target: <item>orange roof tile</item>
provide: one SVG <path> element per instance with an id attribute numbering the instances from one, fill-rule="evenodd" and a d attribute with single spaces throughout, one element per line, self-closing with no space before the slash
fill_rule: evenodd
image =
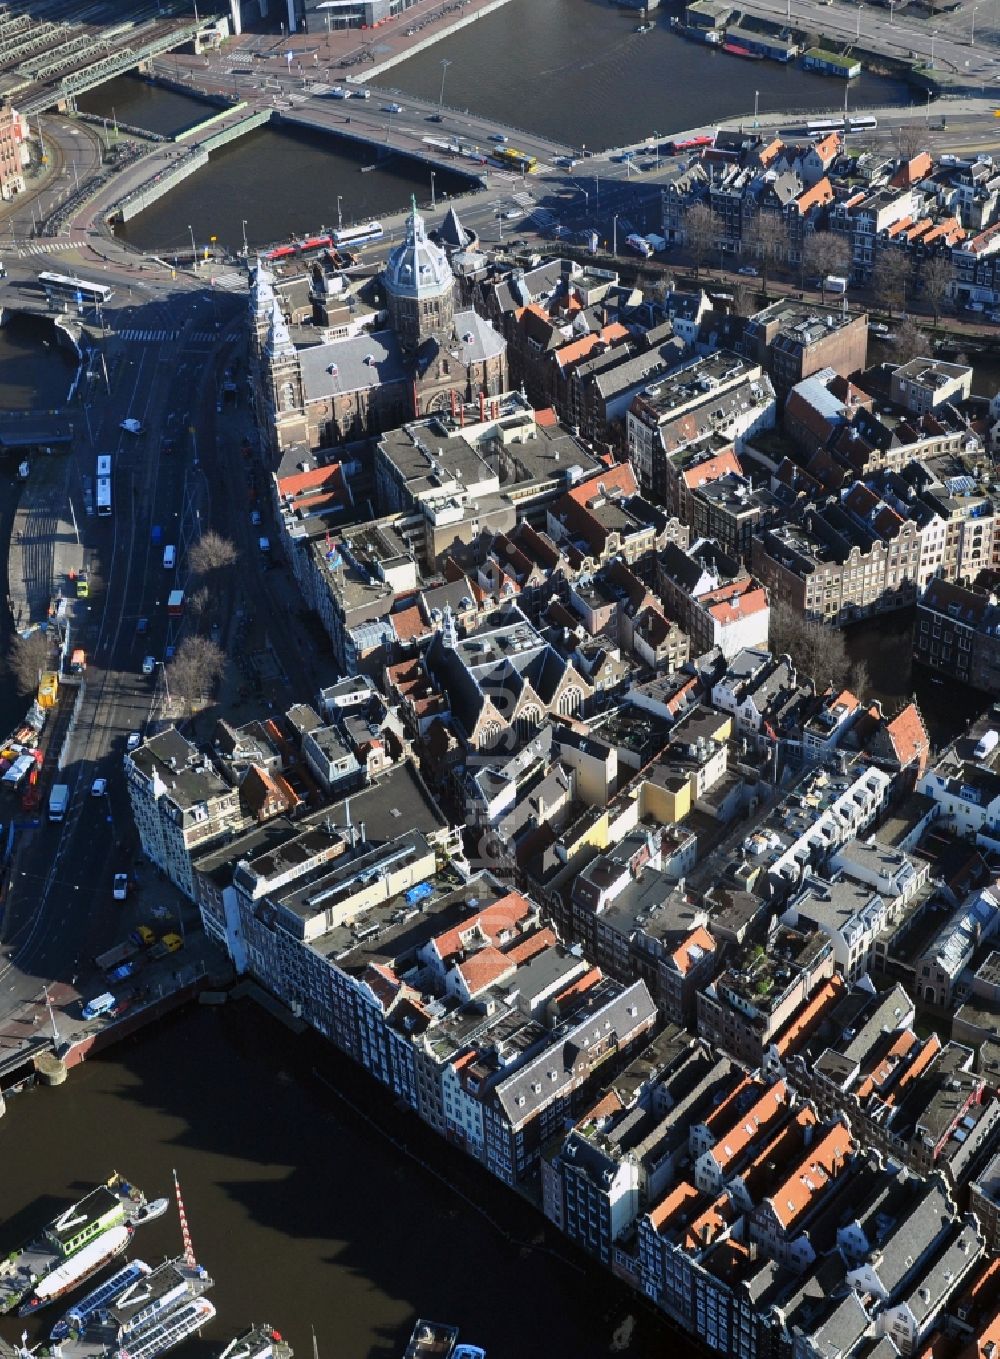
<path id="1" fill-rule="evenodd" d="M 704 927 L 698 926 L 671 955 L 674 965 L 681 976 L 685 976 L 702 958 L 706 953 L 715 953 L 715 941 Z"/>
<path id="2" fill-rule="evenodd" d="M 603 973 L 599 967 L 594 966 L 586 973 L 557 994 L 552 1001 L 553 1006 L 562 1009 L 572 1000 L 586 993 L 602 979 Z"/>
<path id="3" fill-rule="evenodd" d="M 829 1183 L 836 1178 L 844 1167 L 853 1146 L 850 1130 L 838 1122 L 827 1130 L 820 1141 L 807 1148 L 804 1156 L 779 1188 L 766 1199 L 781 1228 L 786 1231 L 791 1227 Z"/>
<path id="4" fill-rule="evenodd" d="M 896 1069 L 901 1059 L 907 1055 L 913 1046 L 921 1041 L 912 1030 L 905 1030 L 897 1038 L 891 1047 L 878 1064 L 865 1078 L 858 1087 L 857 1094 L 859 1101 L 866 1099 L 869 1095 L 883 1087 Z"/>
<path id="5" fill-rule="evenodd" d="M 279 495 L 290 497 L 300 495 L 304 492 L 329 485 L 342 486 L 341 465 L 337 463 L 287 475 L 278 480 Z"/>
<path id="6" fill-rule="evenodd" d="M 457 970 L 462 977 L 471 996 L 475 996 L 492 985 L 515 972 L 517 964 L 510 956 L 493 947 L 486 947 L 478 950 L 457 964 Z"/>
<path id="7" fill-rule="evenodd" d="M 711 594 L 724 594 L 726 597 L 714 603 L 708 602 L 705 596 L 700 597 L 699 602 L 707 605 L 708 611 L 715 620 L 724 625 L 737 622 L 764 610 L 769 606 L 765 590 L 748 580 L 743 591 L 735 590 L 733 586 L 724 587 Z M 738 581 L 739 586 L 745 584 Z"/>
<path id="8" fill-rule="evenodd" d="M 592 1122 L 596 1122 L 609 1118 L 623 1110 L 624 1105 L 619 1095 L 613 1089 L 604 1093 L 574 1125 L 578 1128 Z"/>
<path id="9" fill-rule="evenodd" d="M 787 1101 L 787 1089 L 784 1082 L 780 1080 L 763 1092 L 752 1108 L 739 1118 L 725 1133 L 721 1133 L 710 1154 L 720 1169 L 725 1170 L 745 1149 L 785 1108 Z"/>
<path id="10" fill-rule="evenodd" d="M 896 1088 L 887 1099 L 887 1103 L 893 1103 L 903 1090 L 917 1080 L 930 1065 L 942 1047 L 941 1041 L 936 1032 L 932 1032 L 923 1042 L 922 1048 L 910 1065 L 903 1073 Z"/>
<path id="11" fill-rule="evenodd" d="M 717 1239 L 732 1221 L 736 1210 L 728 1194 L 724 1192 L 692 1223 L 686 1235 L 685 1244 L 688 1249 L 694 1250 L 708 1246 Z"/>
<path id="12" fill-rule="evenodd" d="M 636 494 L 638 488 L 635 475 L 629 463 L 618 463 L 577 484 L 566 492 L 566 495 L 578 505 L 584 507 L 597 496 L 615 491 L 630 496 Z"/>
<path id="13" fill-rule="evenodd" d="M 430 632 L 430 628 L 424 619 L 419 605 L 413 605 L 390 615 L 390 621 L 398 639 L 402 642 L 413 640 Z"/>
<path id="14" fill-rule="evenodd" d="M 503 935 L 513 934 L 519 922 L 531 913 L 533 908 L 530 902 L 518 892 L 511 892 L 455 927 L 434 938 L 432 942 L 440 958 L 446 960 L 463 951 L 467 943 L 479 938 L 486 938 L 494 946 L 503 941 Z"/>
<path id="15" fill-rule="evenodd" d="M 558 942 L 557 937 L 553 929 L 545 926 L 507 950 L 506 955 L 518 964 L 523 964 Z"/>
<path id="16" fill-rule="evenodd" d="M 553 427 L 558 425 L 559 421 L 555 409 L 551 407 L 547 407 L 540 410 L 534 410 L 534 419 L 536 424 L 543 427 Z"/>
<path id="17" fill-rule="evenodd" d="M 703 1125 L 715 1135 L 718 1127 L 728 1126 L 734 1105 L 750 1087 L 754 1084 L 750 1077 L 744 1076 L 738 1083 L 725 1097 L 720 1104 L 716 1105 L 706 1116 L 703 1120 Z"/>
<path id="18" fill-rule="evenodd" d="M 828 179 L 824 177 L 797 199 L 795 203 L 802 215 L 815 207 L 824 205 L 834 201 L 834 191 Z"/>
<path id="19" fill-rule="evenodd" d="M 742 476 L 743 470 L 734 448 L 729 448 L 714 456 L 696 464 L 682 473 L 685 486 L 690 490 L 705 485 L 710 484 L 731 473 Z"/>
<path id="20" fill-rule="evenodd" d="M 661 1231 L 675 1215 L 692 1206 L 701 1196 L 693 1186 L 683 1180 L 673 1188 L 660 1203 L 649 1211 L 649 1218 L 652 1225 L 657 1231 Z"/>
<path id="21" fill-rule="evenodd" d="M 821 988 L 809 997 L 775 1038 L 774 1044 L 779 1055 L 784 1056 L 791 1052 L 818 1026 L 827 1010 L 835 1004 L 846 987 L 839 973 L 824 982 Z"/>
<path id="22" fill-rule="evenodd" d="M 920 774 L 924 771 L 930 747 L 929 737 L 921 715 L 915 703 L 910 702 L 899 715 L 888 724 L 887 732 L 902 768 L 906 768 L 915 763 Z"/>

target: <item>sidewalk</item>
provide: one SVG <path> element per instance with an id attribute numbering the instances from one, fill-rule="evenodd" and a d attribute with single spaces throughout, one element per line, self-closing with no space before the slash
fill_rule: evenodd
<path id="1" fill-rule="evenodd" d="M 14 519 L 8 558 L 9 607 L 17 630 L 46 620 L 53 595 L 61 592 L 71 571 L 78 572 L 85 566 L 85 553 L 78 541 L 69 507 L 69 489 L 73 466 L 71 458 L 63 453 L 32 459 L 29 478 L 23 487 Z"/>

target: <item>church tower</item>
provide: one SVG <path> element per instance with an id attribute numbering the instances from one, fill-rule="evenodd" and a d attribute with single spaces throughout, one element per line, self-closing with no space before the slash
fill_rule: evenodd
<path id="1" fill-rule="evenodd" d="M 411 213 L 406 222 L 404 241 L 389 257 L 384 278 L 390 323 L 406 353 L 415 353 L 424 341 L 433 337 L 443 344 L 451 341 L 454 330 L 454 277 L 445 251 L 428 238 L 423 219 L 412 200 Z"/>

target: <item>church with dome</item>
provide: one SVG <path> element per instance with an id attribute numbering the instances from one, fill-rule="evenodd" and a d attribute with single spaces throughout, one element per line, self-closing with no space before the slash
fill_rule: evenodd
<path id="1" fill-rule="evenodd" d="M 298 302 L 265 261 L 259 259 L 251 284 L 250 304 L 257 373 L 257 399 L 265 405 L 273 423 L 275 455 L 290 449 L 316 449 L 382 432 L 412 420 L 504 393 L 507 381 L 506 342 L 489 321 L 471 309 L 456 310 L 456 283 L 446 249 L 429 236 L 415 202 L 407 219 L 402 242 L 390 254 L 383 275 L 369 290 L 368 299 L 351 277 L 312 264 L 307 293 L 301 276 Z M 453 209 L 445 221 L 446 237 L 465 234 Z"/>

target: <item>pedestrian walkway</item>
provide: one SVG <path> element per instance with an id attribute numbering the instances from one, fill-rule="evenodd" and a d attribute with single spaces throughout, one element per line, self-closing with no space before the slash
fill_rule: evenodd
<path id="1" fill-rule="evenodd" d="M 129 342 L 140 343 L 167 343 L 175 341 L 180 333 L 176 330 L 152 329 L 127 329 L 116 332 L 118 338 Z"/>
<path id="2" fill-rule="evenodd" d="M 141 329 L 131 328 L 116 332 L 117 338 L 132 343 L 173 343 L 181 336 L 179 330 L 153 329 Z M 201 344 L 215 344 L 218 340 L 220 334 L 216 331 L 195 331 L 186 336 L 189 342 Z"/>
<path id="3" fill-rule="evenodd" d="M 14 520 L 8 558 L 8 602 L 16 627 L 21 629 L 48 619 L 51 599 L 61 591 L 71 572 L 78 573 L 85 567 L 84 551 L 80 543 L 69 500 L 71 460 L 55 454 L 32 459 L 29 478 L 23 487 Z"/>
<path id="4" fill-rule="evenodd" d="M 68 251 L 75 248 L 77 243 L 70 240 L 61 240 L 57 239 L 48 241 L 14 241 L 14 250 L 17 256 L 21 258 L 36 255 L 41 255 Z"/>

